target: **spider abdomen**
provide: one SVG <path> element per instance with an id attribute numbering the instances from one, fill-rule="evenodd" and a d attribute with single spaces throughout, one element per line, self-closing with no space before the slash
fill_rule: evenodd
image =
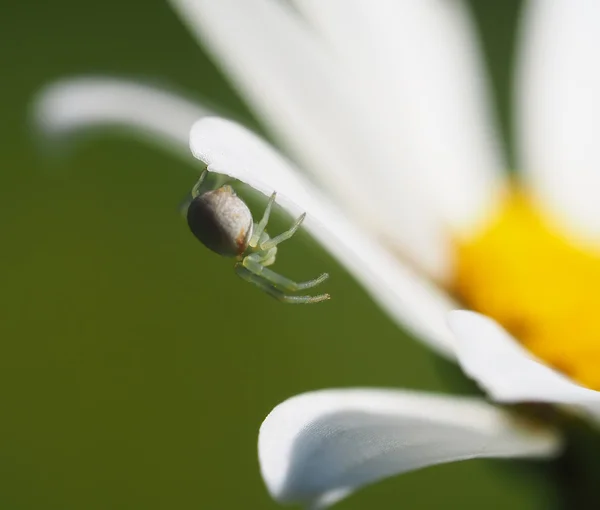
<path id="1" fill-rule="evenodd" d="M 253 229 L 253 220 L 251 212 L 245 203 L 238 197 L 230 186 L 226 185 L 218 189 L 204 193 L 193 199 L 188 208 L 187 219 L 190 230 L 206 247 L 222 256 L 235 257 L 242 255 L 246 251 Z"/>

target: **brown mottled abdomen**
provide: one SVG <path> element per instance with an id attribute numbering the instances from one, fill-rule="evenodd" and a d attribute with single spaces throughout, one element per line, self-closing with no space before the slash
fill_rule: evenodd
<path id="1" fill-rule="evenodd" d="M 235 193 L 231 187 L 226 185 L 216 190 L 207 192 L 195 198 L 191 203 L 187 212 L 187 219 L 190 230 L 207 248 L 223 256 L 236 257 L 244 253 L 246 249 L 253 230 L 253 219 L 250 211 L 246 205 Z"/>

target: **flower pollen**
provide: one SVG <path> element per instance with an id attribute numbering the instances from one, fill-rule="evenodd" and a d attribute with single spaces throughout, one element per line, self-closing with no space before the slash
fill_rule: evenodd
<path id="1" fill-rule="evenodd" d="M 538 358 L 588 388 L 600 391 L 600 255 L 575 246 L 546 220 L 528 199 L 515 193 L 504 205 L 498 215 L 472 239 L 458 243 L 454 283 L 453 290 L 468 307 L 496 319 Z"/>

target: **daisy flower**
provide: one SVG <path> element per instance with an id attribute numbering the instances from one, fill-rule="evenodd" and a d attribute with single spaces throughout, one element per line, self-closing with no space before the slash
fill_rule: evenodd
<path id="1" fill-rule="evenodd" d="M 316 508 L 330 505 L 361 487 L 386 477 L 435 464 L 478 457 L 546 457 L 558 453 L 561 440 L 553 429 L 533 425 L 498 404 L 541 403 L 557 405 L 596 420 L 600 413 L 600 319 L 598 314 L 600 277 L 600 145 L 596 140 L 600 115 L 600 4 L 594 0 L 528 0 L 520 28 L 514 87 L 518 176 L 509 177 L 497 131 L 475 31 L 465 5 L 457 0 L 170 0 L 174 10 L 225 71 L 277 144 L 279 151 L 239 124 L 217 117 L 201 105 L 147 85 L 114 79 L 86 78 L 57 83 L 44 90 L 36 104 L 37 119 L 51 134 L 101 125 L 119 125 L 165 144 L 180 154 L 190 152 L 211 170 L 243 181 L 267 195 L 277 190 L 278 203 L 294 216 L 306 211 L 305 228 L 344 265 L 392 318 L 441 355 L 456 361 L 486 392 L 489 400 L 402 390 L 356 389 L 323 390 L 293 397 L 276 407 L 263 423 L 258 441 L 262 474 L 272 497 L 282 502 L 299 502 Z"/>

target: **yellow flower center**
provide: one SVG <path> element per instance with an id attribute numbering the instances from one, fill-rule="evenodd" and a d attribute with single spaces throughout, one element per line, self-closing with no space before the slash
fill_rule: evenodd
<path id="1" fill-rule="evenodd" d="M 528 200 L 514 195 L 491 222 L 473 238 L 458 245 L 454 286 L 454 290 L 468 307 L 494 318 L 540 359 L 587 387 L 600 390 L 600 256 L 576 247 L 556 231 L 539 213 Z"/>

